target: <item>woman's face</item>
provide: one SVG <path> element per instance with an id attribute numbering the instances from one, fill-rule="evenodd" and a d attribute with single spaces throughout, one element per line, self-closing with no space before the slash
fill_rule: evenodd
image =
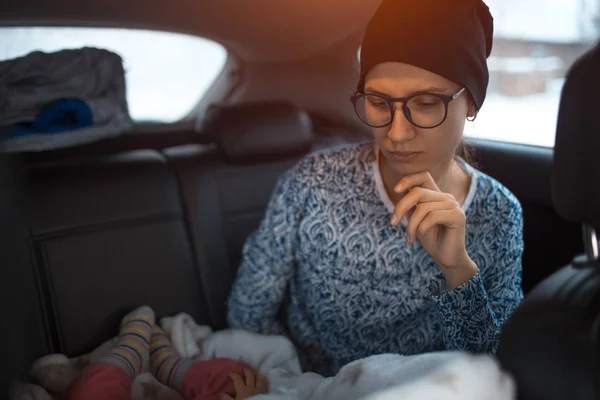
<path id="1" fill-rule="evenodd" d="M 408 121 L 402 109 L 402 103 L 395 103 L 394 118 L 391 124 L 381 128 L 372 128 L 373 134 L 388 167 L 394 173 L 402 176 L 417 172 L 428 171 L 433 172 L 437 166 L 448 164 L 454 158 L 456 150 L 461 140 L 466 117 L 475 114 L 475 106 L 470 104 L 468 92 L 464 92 L 450 103 L 446 119 L 440 126 L 430 129 L 419 128 Z M 423 69 L 399 62 L 386 62 L 377 65 L 366 75 L 364 93 L 374 93 L 393 98 L 406 97 L 418 92 L 424 92 L 448 95 L 452 95 L 463 89 L 459 85 L 445 78 Z"/>

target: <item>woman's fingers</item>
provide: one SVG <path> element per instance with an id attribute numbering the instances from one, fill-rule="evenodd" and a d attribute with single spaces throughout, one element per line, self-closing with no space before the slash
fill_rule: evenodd
<path id="1" fill-rule="evenodd" d="M 417 173 L 405 176 L 395 187 L 394 190 L 397 193 L 401 193 L 411 189 L 418 186 L 427 189 L 440 192 L 440 190 L 431 175 L 427 170 L 423 172 Z"/>
<path id="2" fill-rule="evenodd" d="M 419 235 L 418 229 L 426 218 L 433 212 L 447 210 L 460 209 L 460 204 L 454 200 L 446 200 L 442 201 L 422 203 L 416 206 L 415 210 L 408 221 L 407 230 L 407 242 L 410 244 L 414 243 Z"/>
<path id="3" fill-rule="evenodd" d="M 423 237 L 430 229 L 437 225 L 442 225 L 448 227 L 460 224 L 464 224 L 465 218 L 464 212 L 459 208 L 455 208 L 450 210 L 436 210 L 431 212 L 422 220 L 417 229 L 417 234 L 419 238 Z"/>
<path id="4" fill-rule="evenodd" d="M 434 202 L 455 201 L 455 198 L 449 194 L 420 187 L 415 187 L 398 202 L 393 213 L 390 223 L 395 226 L 397 225 L 408 212 L 419 204 L 422 203 Z"/>

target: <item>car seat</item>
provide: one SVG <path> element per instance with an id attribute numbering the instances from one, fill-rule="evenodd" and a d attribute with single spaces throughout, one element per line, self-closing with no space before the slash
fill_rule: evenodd
<path id="1" fill-rule="evenodd" d="M 556 138 L 552 182 L 553 200 L 558 213 L 566 219 L 582 224 L 586 253 L 578 256 L 569 264 L 542 282 L 529 294 L 504 327 L 497 356 L 502 364 L 516 379 L 519 400 L 554 399 L 586 400 L 600 399 L 600 265 L 597 233 L 600 231 L 600 121 L 600 44 L 578 60 L 568 73 L 561 98 Z"/>

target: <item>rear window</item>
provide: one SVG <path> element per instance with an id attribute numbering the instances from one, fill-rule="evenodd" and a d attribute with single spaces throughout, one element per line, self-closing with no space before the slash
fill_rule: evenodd
<path id="1" fill-rule="evenodd" d="M 74 49 L 84 47 L 96 47 L 109 50 L 120 55 L 123 59 L 127 85 L 127 96 L 131 117 L 137 121 L 174 122 L 184 117 L 192 110 L 224 68 L 227 56 L 225 48 L 219 44 L 206 39 L 187 35 L 155 31 L 99 28 L 85 28 L 13 27 L 0 29 L 0 61 L 23 56 L 33 51 L 53 52 L 65 49 Z"/>

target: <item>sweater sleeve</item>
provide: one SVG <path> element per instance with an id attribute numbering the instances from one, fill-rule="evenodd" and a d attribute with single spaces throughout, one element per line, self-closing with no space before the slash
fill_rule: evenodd
<path id="1" fill-rule="evenodd" d="M 275 320 L 284 299 L 287 285 L 294 272 L 294 252 L 298 235 L 298 229 L 307 192 L 307 185 L 298 177 L 302 162 L 281 176 L 274 190 L 265 215 L 257 231 L 251 234 L 245 243 L 242 254 L 242 262 L 228 299 L 228 323 L 231 328 L 239 328 L 265 334 L 283 334 L 283 327 Z"/>
<path id="2" fill-rule="evenodd" d="M 507 213 L 501 213 L 502 221 L 496 221 L 480 243 L 487 243 L 482 248 L 478 258 L 480 270 L 474 277 L 454 290 L 435 296 L 436 303 L 442 326 L 445 346 L 447 350 L 461 350 L 476 353 L 495 353 L 499 343 L 500 332 L 503 325 L 523 299 L 521 284 L 522 271 L 521 260 L 523 249 L 522 227 L 523 223 L 521 206 L 516 199 L 510 203 Z"/>

